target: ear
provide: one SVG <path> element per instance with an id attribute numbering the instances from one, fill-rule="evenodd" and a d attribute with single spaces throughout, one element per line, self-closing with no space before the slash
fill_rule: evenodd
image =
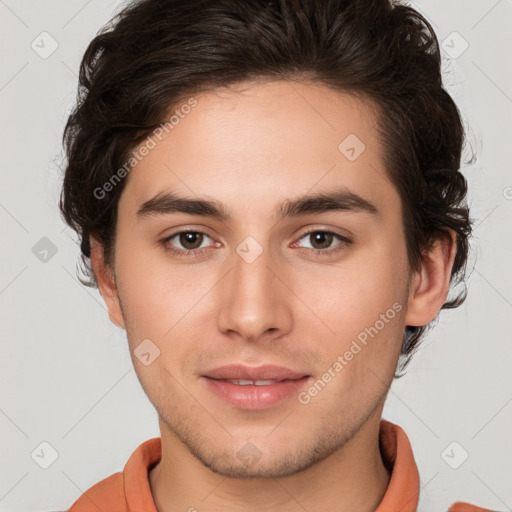
<path id="1" fill-rule="evenodd" d="M 449 230 L 449 236 L 437 239 L 430 250 L 424 253 L 420 269 L 413 274 L 409 294 L 407 313 L 405 319 L 405 324 L 411 326 L 423 326 L 434 320 L 446 300 L 449 290 L 451 273 L 457 249 L 456 234 L 453 230 Z"/>
<path id="2" fill-rule="evenodd" d="M 99 290 L 107 307 L 110 320 L 119 327 L 125 328 L 124 320 L 118 297 L 118 292 L 114 274 L 111 268 L 105 264 L 104 253 L 104 246 L 92 236 L 90 237 L 91 255 L 91 266 L 93 270 Z"/>

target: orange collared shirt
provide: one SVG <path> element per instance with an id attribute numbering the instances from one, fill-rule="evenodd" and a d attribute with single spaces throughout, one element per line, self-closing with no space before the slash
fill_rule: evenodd
<path id="1" fill-rule="evenodd" d="M 138 447 L 129 458 L 122 472 L 116 473 L 98 483 L 81 495 L 67 512 L 158 512 L 152 497 L 149 481 L 149 470 L 158 463 L 161 457 L 161 437 L 148 439 Z M 419 474 L 408 437 L 401 427 L 385 420 L 380 421 L 380 445 L 383 461 L 391 473 L 390 481 L 385 494 L 376 512 L 416 512 L 419 498 Z M 457 502 L 451 506 L 447 512 L 493 512 L 488 509 L 481 508 L 467 503 Z"/>

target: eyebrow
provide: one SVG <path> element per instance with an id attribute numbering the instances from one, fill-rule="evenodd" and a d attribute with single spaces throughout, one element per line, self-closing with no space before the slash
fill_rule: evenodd
<path id="1" fill-rule="evenodd" d="M 290 200 L 285 200 L 276 212 L 279 221 L 289 217 L 318 213 L 324 213 L 334 211 L 363 212 L 378 216 L 380 212 L 376 206 L 366 199 L 344 187 L 329 191 L 306 195 Z M 229 222 L 232 218 L 229 212 L 221 202 L 205 198 L 194 199 L 183 197 L 171 192 L 162 192 L 142 204 L 137 212 L 136 217 L 140 219 L 149 217 L 179 213 L 203 216 Z"/>

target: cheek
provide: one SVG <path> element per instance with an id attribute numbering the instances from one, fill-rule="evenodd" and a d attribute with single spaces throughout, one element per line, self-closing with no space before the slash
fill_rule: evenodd
<path id="1" fill-rule="evenodd" d="M 172 369 L 180 366 L 186 355 L 186 350 L 199 326 L 204 326 L 201 316 L 204 306 L 201 300 L 214 285 L 216 276 L 189 269 L 184 265 L 168 265 L 162 256 L 152 257 L 141 249 L 133 252 L 138 256 L 120 258 L 117 264 L 117 271 L 119 282 L 119 293 L 122 301 L 128 340 L 132 354 L 143 340 L 150 339 L 160 350 L 159 356 L 149 368 L 162 372 L 164 368 Z M 134 359 L 135 364 L 140 367 L 141 379 L 145 379 L 148 372 Z M 170 378 L 164 372 L 163 377 Z"/>
<path id="2" fill-rule="evenodd" d="M 297 283 L 299 296 L 306 298 L 312 309 L 340 335 L 355 334 L 350 329 L 367 326 L 371 321 L 372 325 L 395 301 L 402 301 L 404 286 L 404 266 L 399 253 L 392 250 L 384 244 L 376 243 L 335 266 L 318 266 L 300 278 Z"/>
<path id="3" fill-rule="evenodd" d="M 368 379 L 375 381 L 374 391 L 378 391 L 381 385 L 376 376 L 370 373 L 370 368 L 376 374 L 386 379 L 394 372 L 401 346 L 406 305 L 405 281 L 406 261 L 401 255 L 399 246 L 394 251 L 392 245 L 382 241 L 338 267 L 325 267 L 316 271 L 318 275 L 309 275 L 305 284 L 297 294 L 302 297 L 311 305 L 313 310 L 322 321 L 321 332 L 325 334 L 319 336 L 313 332 L 310 324 L 311 315 L 304 320 L 302 327 L 321 346 L 325 356 L 326 369 L 334 364 L 340 355 L 343 368 L 339 374 L 344 376 L 337 380 L 338 384 L 346 390 L 353 388 L 354 393 L 361 393 L 362 383 L 371 387 Z M 323 288 L 310 286 L 315 283 L 324 282 Z"/>
<path id="4" fill-rule="evenodd" d="M 122 303 L 127 332 L 130 345 L 136 345 L 146 338 L 153 339 L 159 344 L 158 340 L 171 328 L 173 306 L 172 299 L 179 296 L 179 291 L 174 292 L 166 276 L 155 267 L 149 259 L 127 256 L 118 259 L 116 263 L 116 272 L 118 279 L 118 291 Z M 141 250 L 138 254 L 143 254 Z"/>

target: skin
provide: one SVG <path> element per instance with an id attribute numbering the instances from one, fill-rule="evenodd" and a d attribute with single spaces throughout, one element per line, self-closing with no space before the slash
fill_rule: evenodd
<path id="1" fill-rule="evenodd" d="M 421 269 L 412 273 L 407 262 L 400 197 L 385 172 L 372 103 L 316 84 L 265 81 L 195 95 L 198 105 L 131 171 L 119 204 L 114 268 L 105 265 L 101 244 L 92 238 L 92 265 L 112 322 L 126 330 L 134 367 L 146 394 L 158 412 L 162 443 L 162 459 L 150 472 L 150 483 L 157 510 L 262 511 L 375 510 L 384 496 L 390 477 L 383 463 L 378 444 L 379 425 L 386 396 L 394 376 L 406 325 L 425 325 L 435 318 L 447 296 L 455 251 L 454 238 L 438 241 L 424 256 Z M 248 411 L 232 407 L 210 392 L 201 376 L 206 370 L 230 363 L 282 365 L 320 378 L 362 331 L 376 322 L 395 302 L 404 307 L 306 406 L 294 398 L 264 411 Z M 276 209 L 285 201 L 309 193 L 327 191 L 342 185 L 373 203 L 380 212 L 378 216 L 363 211 L 315 213 L 276 221 Z M 229 222 L 181 212 L 138 219 L 136 213 L 142 204 L 163 190 L 191 198 L 204 197 L 222 202 L 233 217 Z M 191 242 L 177 236 L 166 244 L 183 251 L 207 249 L 200 255 L 179 257 L 167 251 L 160 241 L 181 230 L 207 232 L 207 236 Z M 161 349 L 160 357 L 145 367 L 132 352 L 147 337 Z M 352 132 L 365 144 L 365 151 L 354 161 L 349 161 L 337 147 Z M 247 263 L 235 250 L 247 236 L 253 237 L 264 251 L 253 263 Z M 235 455 L 249 441 L 262 453 L 256 464 L 246 464 Z M 312 228 L 349 237 L 354 243 L 345 246 L 336 236 L 323 242 L 303 233 Z M 341 250 L 327 256 L 313 253 L 336 247 Z"/>

